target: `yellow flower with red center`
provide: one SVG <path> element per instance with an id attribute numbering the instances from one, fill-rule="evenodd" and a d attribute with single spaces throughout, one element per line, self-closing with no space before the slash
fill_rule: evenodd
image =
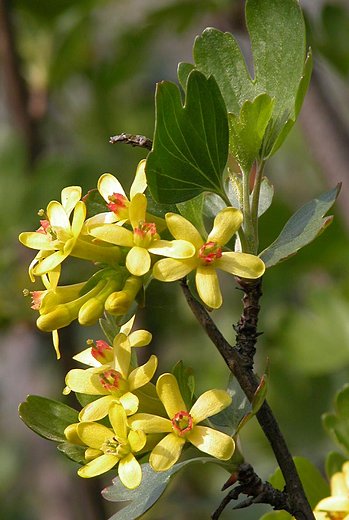
<path id="1" fill-rule="evenodd" d="M 127 489 L 134 489 L 140 485 L 142 477 L 141 467 L 134 454 L 136 454 L 142 450 L 146 444 L 146 435 L 141 431 L 135 431 L 130 429 L 127 424 L 126 415 L 125 411 L 120 404 L 114 403 L 110 406 L 109 413 L 109 418 L 112 429 L 100 424 L 92 422 L 82 422 L 76 425 L 76 432 L 79 438 L 88 447 L 85 452 L 85 458 L 89 462 L 78 470 L 78 475 L 84 478 L 91 478 L 102 474 L 112 469 L 118 464 L 118 474 L 121 481 Z"/>
<path id="2" fill-rule="evenodd" d="M 219 212 L 215 218 L 213 228 L 205 241 L 193 225 L 182 216 L 174 213 L 169 213 L 165 216 L 167 225 L 172 235 L 177 239 L 185 239 L 191 242 L 195 250 L 195 255 L 189 258 L 178 259 L 174 258 L 165 258 L 158 261 L 153 267 L 153 276 L 160 281 L 169 282 L 179 280 L 195 270 L 195 280 L 198 293 L 203 302 L 209 307 L 216 309 L 222 305 L 222 296 L 216 269 L 220 269 L 241 278 L 256 279 L 263 275 L 265 268 L 263 261 L 255 255 L 232 251 L 223 252 L 222 249 L 237 231 L 242 223 L 242 214 L 240 210 L 231 207 L 227 207 Z"/>
<path id="3" fill-rule="evenodd" d="M 149 461 L 154 471 L 165 471 L 174 465 L 180 457 L 183 447 L 187 441 L 191 443 L 200 450 L 222 460 L 229 460 L 234 453 L 235 445 L 234 440 L 226 434 L 209 427 L 197 424 L 218 413 L 231 404 L 231 397 L 225 390 L 210 390 L 201 395 L 188 412 L 180 392 L 176 378 L 168 372 L 159 377 L 156 387 L 158 395 L 166 410 L 168 418 L 142 413 L 138 413 L 128 418 L 129 425 L 136 430 L 143 430 L 146 434 L 157 433 L 168 433 L 152 451 Z"/>
<path id="4" fill-rule="evenodd" d="M 128 415 L 135 413 L 138 409 L 139 399 L 133 392 L 149 383 L 157 369 L 157 357 L 153 354 L 145 364 L 130 371 L 131 357 L 131 348 L 148 345 L 151 340 L 151 335 L 148 331 L 140 330 L 130 333 L 133 320 L 124 325 L 123 331 L 116 335 L 113 342 L 113 356 L 107 351 L 106 362 L 97 360 L 93 357 L 91 347 L 73 358 L 93 366 L 93 368 L 85 369 L 74 369 L 69 371 L 66 377 L 65 395 L 71 391 L 96 396 L 103 396 L 85 406 L 79 414 L 79 421 L 97 421 L 106 416 L 112 403 L 117 402 L 121 404 Z"/>
<path id="5" fill-rule="evenodd" d="M 36 276 L 41 276 L 49 272 L 55 271 L 59 272 L 61 263 L 70 255 L 97 262 L 116 263 L 120 257 L 119 249 L 115 247 L 102 247 L 92 243 L 89 237 L 80 238 L 86 215 L 86 206 L 81 199 L 81 186 L 71 186 L 63 189 L 61 193 L 61 203 L 52 200 L 48 205 L 46 212 L 47 219 L 40 221 L 41 225 L 37 231 L 20 233 L 19 239 L 21 243 L 28 247 L 39 251 L 30 265 L 29 270 L 30 277 L 33 282 Z"/>
<path id="6" fill-rule="evenodd" d="M 116 245 L 131 248 L 126 257 L 126 266 L 129 272 L 136 276 L 143 276 L 150 270 L 151 264 L 151 257 L 149 253 L 168 257 L 184 259 L 192 257 L 195 253 L 195 249 L 191 243 L 184 239 L 168 241 L 160 239 L 155 222 L 146 222 L 146 216 L 147 200 L 145 195 L 141 193 L 137 193 L 131 200 L 129 206 L 129 217 L 133 231 L 114 224 L 107 224 L 95 227 L 89 230 L 90 234 L 99 239 Z"/>
<path id="7" fill-rule="evenodd" d="M 120 226 L 129 220 L 129 208 L 130 202 L 137 193 L 143 193 L 147 186 L 145 171 L 145 160 L 141 160 L 137 167 L 135 177 L 130 189 L 130 200 L 128 199 L 122 186 L 116 177 L 108 173 L 103 174 L 98 180 L 97 187 L 99 192 L 107 204 L 107 206 L 110 211 L 97 214 L 86 221 L 85 228 L 89 230 L 96 226 L 99 226 L 103 224 L 109 224 L 117 222 Z"/>

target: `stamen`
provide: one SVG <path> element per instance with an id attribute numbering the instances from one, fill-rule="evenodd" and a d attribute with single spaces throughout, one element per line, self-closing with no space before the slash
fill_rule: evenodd
<path id="1" fill-rule="evenodd" d="M 217 259 L 221 258 L 222 256 L 222 251 L 221 247 L 215 242 L 211 241 L 206 243 L 199 249 L 198 257 L 202 260 L 202 261 L 204 265 L 211 265 Z"/>
<path id="2" fill-rule="evenodd" d="M 188 412 L 184 411 L 179 411 L 173 418 L 171 422 L 174 430 L 176 434 L 182 437 L 183 436 L 192 430 L 193 426 L 193 420 L 191 416 Z"/>

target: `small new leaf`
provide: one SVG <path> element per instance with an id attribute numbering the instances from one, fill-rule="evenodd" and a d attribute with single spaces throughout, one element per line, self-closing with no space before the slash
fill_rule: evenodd
<path id="1" fill-rule="evenodd" d="M 230 134 L 229 145 L 230 151 L 236 159 L 244 172 L 249 172 L 255 159 L 259 157 L 264 135 L 272 114 L 274 102 L 267 94 L 261 94 L 252 101 L 248 100 L 243 104 L 238 117 L 230 112 L 229 117 L 229 124 Z"/>
<path id="2" fill-rule="evenodd" d="M 224 195 L 222 174 L 227 161 L 229 133 L 226 108 L 218 87 L 213 77 L 207 78 L 201 73 L 195 70 L 190 73 L 188 78 L 185 105 L 183 106 L 179 89 L 175 84 L 168 82 L 162 82 L 157 86 L 156 99 L 156 123 L 153 147 L 147 159 L 146 172 L 149 188 L 155 200 L 161 203 L 177 203 L 191 199 L 206 191 Z"/>
<path id="3" fill-rule="evenodd" d="M 340 191 L 340 184 L 333 189 L 323 194 L 309 202 L 297 211 L 288 221 L 275 241 L 263 251 L 260 256 L 268 268 L 273 266 L 291 256 L 297 253 L 297 251 L 311 242 L 332 222 L 333 216 L 324 216 L 334 203 Z"/>

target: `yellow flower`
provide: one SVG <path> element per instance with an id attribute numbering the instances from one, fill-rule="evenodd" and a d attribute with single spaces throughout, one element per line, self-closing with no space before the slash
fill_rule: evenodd
<path id="1" fill-rule="evenodd" d="M 91 367 L 99 367 L 106 364 L 112 364 L 114 357 L 114 352 L 113 347 L 109 345 L 103 340 L 98 340 L 94 343 L 91 339 L 87 342 L 92 345 L 73 357 L 73 359 Z M 152 334 L 144 329 L 141 329 L 131 332 L 135 321 L 135 314 L 126 323 L 121 326 L 120 331 L 114 339 L 116 344 L 120 338 L 124 341 L 129 340 L 130 348 L 134 348 L 146 346 L 152 341 Z"/>
<path id="2" fill-rule="evenodd" d="M 129 208 L 130 202 L 122 186 L 116 177 L 108 173 L 104 173 L 98 180 L 97 187 L 99 192 L 106 202 L 109 210 L 108 212 L 101 213 L 94 216 L 87 220 L 85 224 L 87 229 L 91 229 L 96 226 L 118 222 L 119 226 L 129 220 Z M 130 201 L 138 193 L 143 193 L 147 186 L 145 171 L 145 160 L 141 160 L 137 168 L 134 180 L 130 189 Z"/>
<path id="3" fill-rule="evenodd" d="M 166 410 L 169 419 L 145 413 L 138 413 L 128 418 L 129 425 L 136 430 L 142 430 L 146 433 L 168 433 L 157 445 L 152 451 L 149 461 L 154 471 L 164 471 L 173 466 L 180 457 L 184 444 L 188 441 L 202 451 L 222 460 L 229 460 L 234 452 L 235 446 L 234 441 L 230 436 L 206 426 L 197 425 L 207 418 L 218 413 L 231 404 L 231 398 L 225 390 L 209 390 L 200 396 L 188 412 L 180 392 L 176 378 L 168 372 L 159 377 L 156 387 L 158 395 Z"/>
<path id="4" fill-rule="evenodd" d="M 33 282 L 36 276 L 41 276 L 47 273 L 58 269 L 61 263 L 70 255 L 97 262 L 116 263 L 120 255 L 119 248 L 113 247 L 102 247 L 91 242 L 90 237 L 80 238 L 86 214 L 86 206 L 81 199 L 81 186 L 71 186 L 63 189 L 61 193 L 61 203 L 52 200 L 47 207 L 45 219 L 40 221 L 42 226 L 35 232 L 24 232 L 20 234 L 19 239 L 21 243 L 30 248 L 39 250 L 39 252 L 31 263 L 29 269 L 30 278 Z"/>
<path id="5" fill-rule="evenodd" d="M 139 331 L 129 334 L 130 327 L 127 323 L 123 331 L 116 335 L 113 342 L 113 361 L 109 363 L 104 363 L 89 369 L 74 369 L 68 372 L 65 382 L 66 382 L 65 395 L 71 391 L 95 396 L 99 395 L 104 396 L 84 406 L 79 415 L 79 421 L 98 421 L 107 415 L 110 407 L 115 402 L 120 403 L 129 416 L 138 410 L 139 398 L 132 392 L 149 383 L 157 369 L 157 357 L 153 354 L 145 364 L 130 371 L 131 355 L 131 348 L 147 345 L 151 339 L 151 335 L 146 331 Z M 84 352 L 78 359 L 88 359 Z"/>
<path id="6" fill-rule="evenodd" d="M 319 502 L 315 508 L 314 513 L 316 520 L 349 520 L 349 461 L 342 465 L 342 472 L 338 472 L 332 475 L 330 480 L 331 496 L 323 499 Z"/>
<path id="7" fill-rule="evenodd" d="M 90 461 L 78 470 L 78 475 L 84 478 L 91 478 L 102 474 L 110 470 L 118 464 L 118 474 L 121 481 L 127 489 L 134 489 L 140 485 L 142 477 L 141 467 L 134 454 L 140 452 L 144 447 L 146 443 L 146 435 L 141 431 L 130 430 L 127 425 L 126 414 L 122 406 L 113 402 L 110 408 L 109 413 L 109 419 L 113 429 L 108 428 L 104 425 L 92 422 L 82 422 L 77 425 L 77 433 L 82 442 L 88 447 L 85 453 L 86 460 Z"/>
<path id="8" fill-rule="evenodd" d="M 116 245 L 131 248 L 126 257 L 126 266 L 129 272 L 136 276 L 143 276 L 150 270 L 151 264 L 151 258 L 150 253 L 173 258 L 191 258 L 195 253 L 195 248 L 186 240 L 161 240 L 157 230 L 155 222 L 146 222 L 146 216 L 147 200 L 145 195 L 137 192 L 131 200 L 128 208 L 130 221 L 133 231 L 114 224 L 106 224 L 89 230 L 91 235 L 102 240 Z"/>
<path id="9" fill-rule="evenodd" d="M 238 209 L 227 207 L 219 212 L 214 221 L 214 225 L 205 242 L 194 226 L 182 216 L 172 213 L 166 214 L 166 223 L 172 235 L 177 239 L 185 239 L 191 242 L 197 254 L 189 258 L 180 259 L 176 258 L 167 258 L 159 260 L 153 267 L 153 276 L 160 281 L 170 282 L 183 278 L 192 271 L 196 271 L 195 280 L 198 293 L 203 302 L 210 308 L 217 309 L 222 305 L 222 297 L 216 270 L 217 268 L 242 278 L 255 279 L 263 275 L 265 268 L 263 261 L 255 255 L 236 252 L 222 252 L 222 248 L 236 232 L 242 223 L 242 213 Z"/>

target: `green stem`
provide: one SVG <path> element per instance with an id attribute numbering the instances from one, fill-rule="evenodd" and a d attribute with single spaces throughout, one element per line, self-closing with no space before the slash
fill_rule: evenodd
<path id="1" fill-rule="evenodd" d="M 246 172 L 242 172 L 243 178 L 243 209 L 242 207 L 243 215 L 243 230 L 245 237 L 244 243 L 244 247 L 242 247 L 242 251 L 248 253 L 255 253 L 255 232 L 252 220 L 250 200 L 250 185 L 249 187 L 250 174 Z"/>
<path id="2" fill-rule="evenodd" d="M 259 240 L 258 235 L 258 212 L 260 193 L 261 183 L 265 166 L 265 161 L 263 160 L 260 162 L 258 162 L 257 167 L 255 181 L 252 195 L 251 214 L 251 218 L 252 224 L 254 228 L 255 246 L 255 252 L 259 251 L 258 250 L 258 244 Z"/>

